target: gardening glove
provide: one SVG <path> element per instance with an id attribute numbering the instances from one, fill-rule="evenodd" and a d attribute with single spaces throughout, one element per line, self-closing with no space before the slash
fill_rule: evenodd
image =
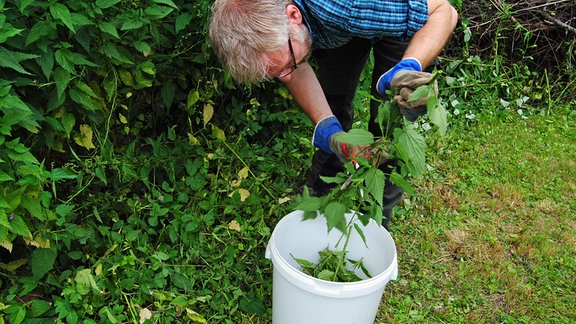
<path id="1" fill-rule="evenodd" d="M 394 99 L 402 109 L 402 111 L 406 116 L 407 110 L 424 110 L 425 114 L 425 108 L 428 96 L 423 97 L 418 100 L 409 102 L 408 100 L 417 87 L 428 84 L 432 81 L 433 76 L 431 73 L 423 72 L 419 60 L 412 58 L 408 58 L 398 62 L 395 66 L 380 77 L 377 83 L 377 90 L 380 95 L 385 95 L 385 91 L 388 89 L 392 90 L 394 94 Z M 435 96 L 439 93 L 437 83 L 434 79 Z"/>
<path id="2" fill-rule="evenodd" d="M 345 143 L 337 140 L 334 135 L 344 132 L 343 128 L 335 116 L 331 116 L 322 120 L 316 125 L 312 141 L 314 146 L 326 152 L 335 154 L 340 160 L 344 162 L 355 156 L 361 156 L 369 160 L 373 159 L 377 165 L 384 163 L 387 159 L 385 152 L 369 145 L 360 145 Z"/>

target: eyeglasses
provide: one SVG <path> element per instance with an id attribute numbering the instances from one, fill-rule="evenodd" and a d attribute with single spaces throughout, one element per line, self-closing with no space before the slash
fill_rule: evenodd
<path id="1" fill-rule="evenodd" d="M 280 75 L 279 77 L 278 75 L 278 79 L 282 79 L 290 75 L 296 71 L 298 67 L 298 66 L 294 53 L 292 45 L 291 40 L 292 39 L 288 38 L 288 42 L 289 48 L 291 55 L 293 63 L 292 69 L 288 72 Z"/>

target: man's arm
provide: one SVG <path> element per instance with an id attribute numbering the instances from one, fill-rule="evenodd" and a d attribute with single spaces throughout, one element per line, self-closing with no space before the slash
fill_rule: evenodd
<path id="1" fill-rule="evenodd" d="M 458 21 L 458 13 L 447 0 L 428 0 L 428 12 L 429 18 L 425 25 L 417 32 L 413 36 L 407 49 L 404 54 L 404 58 L 416 58 L 421 64 L 423 70 L 432 63 L 440 53 L 449 39 Z"/>
<path id="2" fill-rule="evenodd" d="M 302 109 L 312 121 L 315 124 L 327 117 L 333 115 L 323 91 L 313 69 L 308 62 L 303 62 L 295 72 L 291 75 L 290 79 L 285 84 L 296 101 Z"/>

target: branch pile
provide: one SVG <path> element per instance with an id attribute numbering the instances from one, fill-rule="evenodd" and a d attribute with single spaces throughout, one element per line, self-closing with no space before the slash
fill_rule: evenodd
<path id="1" fill-rule="evenodd" d="M 561 73 L 565 69 L 576 65 L 576 0 L 482 0 L 478 1 L 463 1 L 461 12 L 461 19 L 467 20 L 471 33 L 471 38 L 468 43 L 470 55 L 478 55 L 482 57 L 490 56 L 496 53 L 505 56 L 514 62 L 518 62 L 528 57 L 532 57 L 533 61 L 525 61 L 532 69 L 545 70 Z M 451 45 L 447 50 L 449 56 L 457 58 L 460 54 L 455 51 L 465 45 L 464 33 L 458 32 L 452 40 Z"/>

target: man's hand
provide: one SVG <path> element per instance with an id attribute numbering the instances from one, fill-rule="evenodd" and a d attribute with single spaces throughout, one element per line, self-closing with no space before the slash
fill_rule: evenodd
<path id="1" fill-rule="evenodd" d="M 401 70 L 397 73 L 392 80 L 391 85 L 391 89 L 394 93 L 394 100 L 403 108 L 413 109 L 420 107 L 425 107 L 429 96 L 424 96 L 413 101 L 409 101 L 410 97 L 419 86 L 426 85 L 432 82 L 433 77 L 432 73 Z M 436 81 L 434 79 L 434 95 L 438 96 L 438 86 Z"/>
<path id="2" fill-rule="evenodd" d="M 428 96 L 426 96 L 410 102 L 409 99 L 412 94 L 419 86 L 429 84 L 433 80 L 433 76 L 431 73 L 423 72 L 419 61 L 413 58 L 407 58 L 397 63 L 395 66 L 380 77 L 377 84 L 377 90 L 381 95 L 385 95 L 386 90 L 391 89 L 394 94 L 394 100 L 403 108 L 413 109 L 421 107 L 425 107 Z M 434 81 L 435 94 L 437 95 L 437 85 L 436 81 Z"/>
<path id="3" fill-rule="evenodd" d="M 388 160 L 388 156 L 385 151 L 383 147 L 381 142 L 378 142 L 374 145 L 358 145 L 347 143 L 342 142 L 337 140 L 335 135 L 330 138 L 330 147 L 331 151 L 339 157 L 341 161 L 345 162 L 349 159 L 353 159 L 356 157 L 362 157 L 371 162 L 374 166 L 378 166 L 382 164 Z"/>
<path id="4" fill-rule="evenodd" d="M 370 161 L 374 161 L 375 164 L 383 164 L 387 159 L 385 152 L 380 147 L 380 145 L 373 147 L 370 145 L 358 145 L 346 143 L 337 140 L 335 135 L 344 132 L 343 128 L 335 116 L 330 116 L 320 121 L 316 126 L 313 137 L 313 145 L 327 152 L 337 155 L 340 160 L 344 162 L 354 157 L 363 157 Z"/>

